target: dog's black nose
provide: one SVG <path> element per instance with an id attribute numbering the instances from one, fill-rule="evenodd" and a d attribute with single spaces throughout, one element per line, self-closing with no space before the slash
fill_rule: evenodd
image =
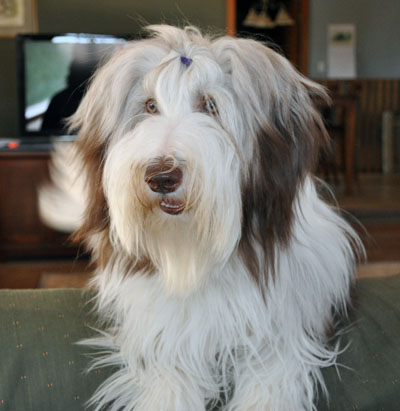
<path id="1" fill-rule="evenodd" d="M 181 168 L 176 168 L 172 169 L 172 164 L 169 162 L 159 162 L 159 163 L 152 165 L 147 168 L 145 176 L 145 180 L 149 187 L 153 192 L 164 194 L 171 193 L 177 190 L 177 188 L 181 185 L 183 174 Z"/>

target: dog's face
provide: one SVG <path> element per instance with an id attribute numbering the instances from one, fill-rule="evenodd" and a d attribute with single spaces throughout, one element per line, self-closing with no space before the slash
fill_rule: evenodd
<path id="1" fill-rule="evenodd" d="M 71 121 L 72 128 L 80 129 L 78 142 L 88 177 L 89 202 L 84 226 L 80 231 L 101 254 L 105 260 L 114 253 L 122 253 L 157 270 L 170 292 L 184 294 L 199 286 L 215 267 L 224 265 L 236 250 L 252 275 L 259 279 L 260 265 L 265 263 L 257 249 L 263 250 L 266 259 L 272 260 L 275 245 L 285 245 L 290 237 L 294 201 L 299 186 L 315 161 L 323 129 L 319 116 L 312 106 L 309 93 L 323 94 L 320 88 L 297 73 L 285 59 L 270 49 L 252 40 L 222 38 L 212 41 L 203 37 L 193 28 L 182 30 L 167 26 L 152 27 L 154 37 L 134 43 L 118 53 L 97 72 L 81 105 Z"/>

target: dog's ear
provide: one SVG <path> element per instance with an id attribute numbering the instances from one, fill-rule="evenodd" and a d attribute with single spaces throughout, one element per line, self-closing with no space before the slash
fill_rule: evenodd
<path id="1" fill-rule="evenodd" d="M 134 44 L 117 52 L 110 60 L 97 70 L 91 80 L 87 91 L 77 111 L 68 121 L 70 129 L 77 133 L 76 148 L 81 163 L 84 168 L 83 174 L 87 176 L 87 186 L 88 196 L 83 226 L 76 232 L 74 237 L 76 241 L 88 240 L 91 236 L 106 231 L 108 224 L 108 210 L 102 187 L 102 175 L 104 156 L 110 137 L 123 122 L 122 117 L 128 105 L 128 99 L 137 82 L 141 78 L 140 65 L 137 66 L 137 70 L 133 69 L 132 61 L 140 48 Z"/>
<path id="2" fill-rule="evenodd" d="M 75 143 L 82 169 L 82 175 L 86 176 L 87 193 L 88 192 L 84 215 L 83 224 L 74 234 L 73 238 L 76 242 L 89 241 L 93 234 L 103 233 L 107 226 L 108 213 L 106 202 L 102 188 L 102 165 L 107 139 L 110 134 L 110 128 L 116 114 L 115 110 L 120 104 L 114 100 L 115 105 L 110 104 L 113 100 L 113 74 L 106 65 L 97 71 L 91 81 L 88 89 L 78 109 L 72 117 L 68 119 L 70 130 L 79 134 Z"/>
<path id="3" fill-rule="evenodd" d="M 317 164 L 319 147 L 328 141 L 327 134 L 321 117 L 313 102 L 313 97 L 320 99 L 328 98 L 323 88 L 298 73 L 286 59 L 271 49 L 253 40 L 226 38 L 216 42 L 216 53 L 232 79 L 231 83 L 248 130 L 247 138 L 252 139 L 253 157 L 249 162 L 249 169 L 243 174 L 249 176 L 243 181 L 242 190 L 243 214 L 240 248 L 244 259 L 251 273 L 260 281 L 259 274 L 265 275 L 263 267 L 273 268 L 276 249 L 287 246 L 291 237 L 296 197 L 304 180 Z M 261 246 L 266 259 L 260 259 L 255 249 Z"/>

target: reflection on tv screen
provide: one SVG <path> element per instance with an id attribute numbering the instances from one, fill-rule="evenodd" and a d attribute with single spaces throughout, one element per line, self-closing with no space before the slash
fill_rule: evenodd
<path id="1" fill-rule="evenodd" d="M 87 86 L 88 81 L 96 68 L 113 54 L 117 48 L 123 47 L 126 42 L 125 38 L 105 35 L 71 34 L 44 37 L 38 35 L 25 38 L 22 45 L 24 82 L 24 127 L 23 134 L 62 135 L 68 133 L 67 126 L 65 120 L 75 112 L 82 98 Z"/>

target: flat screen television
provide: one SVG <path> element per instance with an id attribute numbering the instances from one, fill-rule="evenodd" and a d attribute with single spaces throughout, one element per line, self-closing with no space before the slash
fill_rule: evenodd
<path id="1" fill-rule="evenodd" d="M 96 68 L 113 54 L 117 48 L 124 47 L 128 40 L 127 36 L 73 33 L 66 33 L 62 34 L 25 34 L 17 36 L 18 74 L 19 96 L 19 130 L 21 137 L 38 136 L 60 136 L 69 134 L 64 120 L 75 112 L 86 89 L 88 81 Z"/>

